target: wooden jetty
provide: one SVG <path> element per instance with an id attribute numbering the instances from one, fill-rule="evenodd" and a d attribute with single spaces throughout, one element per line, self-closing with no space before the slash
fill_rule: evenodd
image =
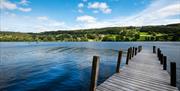
<path id="1" fill-rule="evenodd" d="M 142 47 L 140 46 L 136 48 L 132 47 L 128 49 L 127 53 L 126 66 L 121 69 L 119 69 L 120 64 L 121 62 L 122 50 L 119 51 L 119 53 L 117 63 L 116 73 L 114 74 L 101 84 L 100 85 L 96 87 L 97 80 L 98 74 L 99 62 L 100 58 L 96 56 L 94 57 L 93 62 L 94 66 L 92 67 L 91 86 L 90 91 L 179 91 L 177 87 L 176 86 L 176 65 L 173 61 L 171 64 L 171 69 L 170 76 L 166 70 L 167 68 L 166 56 L 163 56 L 163 55 L 158 47 L 157 53 L 155 47 L 156 46 L 153 46 L 153 50 L 142 50 Z"/>

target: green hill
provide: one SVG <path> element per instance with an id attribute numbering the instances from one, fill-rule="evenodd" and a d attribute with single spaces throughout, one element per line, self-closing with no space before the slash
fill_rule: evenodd
<path id="1" fill-rule="evenodd" d="M 64 30 L 52 31 L 37 33 L 26 33 L 14 32 L 10 32 L 0 31 L 0 41 L 180 41 L 180 23 L 176 23 L 178 24 L 173 24 L 157 26 L 151 26 L 135 27 L 131 26 L 127 27 L 110 27 L 104 28 L 90 29 L 72 30 Z"/>

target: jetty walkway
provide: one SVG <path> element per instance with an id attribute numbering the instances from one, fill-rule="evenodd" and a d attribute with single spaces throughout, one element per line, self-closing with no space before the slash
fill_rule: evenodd
<path id="1" fill-rule="evenodd" d="M 117 63 L 116 73 L 114 74 L 101 84 L 100 85 L 96 87 L 98 74 L 98 69 L 99 57 L 95 56 L 93 59 L 94 63 L 93 61 L 94 66 L 92 67 L 91 86 L 90 90 L 93 91 L 179 91 L 176 86 L 176 71 L 172 71 L 175 70 L 176 70 L 176 64 L 174 63 L 170 63 L 171 68 L 170 66 L 172 72 L 170 74 L 166 71 L 167 67 L 167 63 L 166 61 L 167 59 L 165 55 L 164 57 L 159 48 L 158 47 L 157 53 L 155 47 L 153 47 L 153 51 L 151 50 L 142 50 L 142 47 L 135 48 L 133 47 L 134 48 L 129 48 L 127 54 L 126 66 L 121 69 L 119 68 L 121 61 L 122 52 L 120 49 L 119 54 L 119 55 Z"/>

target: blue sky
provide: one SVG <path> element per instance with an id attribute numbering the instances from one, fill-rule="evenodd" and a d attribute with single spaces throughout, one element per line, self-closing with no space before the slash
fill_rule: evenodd
<path id="1" fill-rule="evenodd" d="M 81 29 L 94 28 L 108 27 L 119 26 L 134 26 L 157 25 L 163 25 L 173 23 L 180 23 L 180 0 L 0 0 L 0 11 L 1 21 L 0 25 L 1 31 L 5 31 L 28 32 L 40 32 L 45 31 L 68 30 Z"/>

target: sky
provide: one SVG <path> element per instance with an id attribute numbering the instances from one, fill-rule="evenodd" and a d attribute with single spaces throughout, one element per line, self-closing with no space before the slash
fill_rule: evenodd
<path id="1" fill-rule="evenodd" d="M 107 27 L 136 26 L 159 25 L 164 25 L 174 23 L 180 23 L 180 0 L 0 0 L 0 31 L 4 31 L 27 32 L 41 32 L 45 31 L 70 30 L 82 29 L 97 28 Z"/>

